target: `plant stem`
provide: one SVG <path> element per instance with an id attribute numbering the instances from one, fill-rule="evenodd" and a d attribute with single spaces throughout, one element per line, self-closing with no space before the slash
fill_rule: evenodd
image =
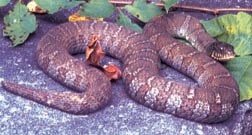
<path id="1" fill-rule="evenodd" d="M 216 15 L 220 13 L 221 12 L 228 12 L 232 11 L 237 12 L 241 11 L 246 12 L 252 12 L 252 8 L 217 8 L 215 9 L 203 7 L 191 6 L 181 5 L 178 4 L 173 6 L 175 8 L 187 9 L 200 11 L 209 12 L 210 12 Z M 123 5 L 128 5 L 133 3 L 130 1 L 121 1 L 113 0 L 109 0 L 110 3 L 114 4 Z M 165 5 L 162 3 L 154 3 L 158 6 L 164 7 L 163 6 Z"/>

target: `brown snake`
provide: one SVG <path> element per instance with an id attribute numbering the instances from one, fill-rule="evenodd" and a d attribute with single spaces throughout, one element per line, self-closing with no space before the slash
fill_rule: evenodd
<path id="1" fill-rule="evenodd" d="M 237 83 L 227 69 L 217 62 L 205 54 L 206 53 L 218 59 L 220 55 L 215 52 L 218 44 L 223 44 L 210 37 L 204 30 L 197 19 L 187 15 L 181 14 L 175 15 L 158 17 L 150 21 L 144 28 L 144 34 L 136 32 L 115 24 L 104 22 L 91 21 L 67 23 L 62 24 L 49 31 L 40 41 L 37 48 L 36 55 L 38 64 L 45 73 L 62 84 L 77 91 L 76 93 L 72 92 L 55 92 L 44 90 L 37 90 L 6 81 L 2 82 L 3 87 L 10 92 L 32 100 L 37 102 L 69 113 L 78 114 L 85 114 L 96 111 L 108 104 L 111 98 L 111 86 L 110 82 L 101 71 L 84 63 L 80 60 L 72 56 L 72 54 L 83 53 L 88 42 L 88 35 L 92 34 L 99 35 L 101 41 L 102 49 L 108 54 L 122 61 L 124 66 L 122 77 L 129 94 L 133 99 L 142 104 L 155 110 L 168 113 L 186 119 L 206 123 L 214 123 L 223 121 L 229 118 L 236 109 L 239 103 L 239 89 Z M 192 78 L 198 83 L 198 86 L 193 86 L 162 77 L 159 74 L 160 57 L 163 62 L 169 65 Z M 170 37 L 184 37 L 204 54 L 191 47 L 185 45 Z M 223 48 L 218 50 L 222 52 Z M 226 54 L 225 57 L 230 57 Z"/>

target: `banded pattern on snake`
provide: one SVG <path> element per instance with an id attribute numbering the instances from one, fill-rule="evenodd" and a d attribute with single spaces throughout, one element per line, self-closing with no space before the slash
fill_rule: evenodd
<path id="1" fill-rule="evenodd" d="M 83 53 L 88 43 L 88 35 L 92 34 L 100 36 L 102 48 L 107 54 L 117 58 L 123 62 L 124 67 L 122 77 L 129 94 L 133 99 L 142 104 L 155 110 L 168 113 L 186 119 L 206 123 L 214 123 L 226 120 L 233 114 L 239 103 L 239 89 L 235 80 L 229 72 L 220 64 L 205 54 L 197 51 L 194 48 L 184 45 L 171 37 L 177 36 L 184 37 L 191 42 L 202 51 L 209 54 L 210 44 L 218 43 L 217 41 L 208 36 L 199 23 L 197 19 L 187 15 L 182 14 L 177 16 L 165 17 L 159 17 L 149 22 L 144 29 L 144 34 L 135 32 L 126 28 L 111 23 L 92 21 L 65 23 L 58 26 L 48 32 L 39 42 L 36 53 L 38 64 L 45 73 L 62 84 L 77 91 L 76 93 L 72 92 L 51 92 L 44 90 L 38 90 L 6 81 L 2 81 L 2 86 L 9 92 L 19 95 L 37 102 L 69 113 L 78 114 L 85 114 L 94 112 L 108 104 L 111 98 L 111 85 L 109 81 L 102 72 L 95 68 L 86 64 L 72 56 L 72 54 Z M 164 62 L 192 78 L 198 83 L 198 87 L 193 86 L 177 82 L 160 76 L 159 72 L 160 58 Z"/>

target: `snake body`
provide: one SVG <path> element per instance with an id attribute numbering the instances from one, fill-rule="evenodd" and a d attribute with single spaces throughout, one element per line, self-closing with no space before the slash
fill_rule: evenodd
<path id="1" fill-rule="evenodd" d="M 126 28 L 111 23 L 92 21 L 65 23 L 58 26 L 48 32 L 39 42 L 36 53 L 38 64 L 45 73 L 62 84 L 78 92 L 55 92 L 43 90 L 38 90 L 14 83 L 6 81 L 2 82 L 3 87 L 8 91 L 40 103 L 60 110 L 66 112 L 76 114 L 85 114 L 96 111 L 108 104 L 111 98 L 111 84 L 101 71 L 91 66 L 87 65 L 78 59 L 74 58 L 71 54 L 83 53 L 88 43 L 88 35 L 92 34 L 100 36 L 102 49 L 108 54 L 122 61 L 124 66 L 122 77 L 129 94 L 132 98 L 141 104 L 158 111 L 165 112 L 186 119 L 206 123 L 214 123 L 226 120 L 233 114 L 239 103 L 239 89 L 235 80 L 227 70 L 220 64 L 211 58 L 204 54 L 171 38 L 174 35 L 179 36 L 183 36 L 188 40 L 197 45 L 202 44 L 198 49 L 206 53 L 209 44 L 216 41 L 207 35 L 199 25 L 199 21 L 191 16 L 182 15 L 179 17 L 174 17 L 163 19 L 155 19 L 146 25 L 144 29 L 144 34 L 135 32 Z M 198 83 L 198 87 L 181 83 L 159 76 L 159 70 L 160 58 L 164 62 L 183 73 L 194 79 Z"/>

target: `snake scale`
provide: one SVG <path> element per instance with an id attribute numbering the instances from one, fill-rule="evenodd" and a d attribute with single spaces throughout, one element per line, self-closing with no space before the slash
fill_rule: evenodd
<path id="1" fill-rule="evenodd" d="M 197 19 L 189 15 L 181 14 L 179 15 L 162 16 L 151 20 L 144 28 L 144 33 L 137 33 L 124 27 L 107 22 L 90 21 L 65 23 L 55 27 L 42 37 L 38 44 L 36 52 L 36 56 L 38 64 L 44 72 L 55 80 L 78 92 L 55 92 L 44 90 L 38 90 L 14 83 L 3 81 L 2 86 L 8 91 L 50 107 L 58 109 L 62 111 L 74 114 L 85 114 L 97 111 L 107 105 L 111 98 L 111 86 L 110 82 L 101 71 L 91 66 L 72 56 L 74 54 L 85 52 L 86 45 L 88 44 L 88 35 L 92 34 L 100 36 L 102 49 L 108 54 L 122 61 L 124 66 L 122 76 L 129 95 L 137 102 L 155 110 L 171 114 L 175 116 L 198 122 L 207 123 L 215 123 L 223 121 L 229 118 L 236 109 L 239 103 L 239 89 L 237 83 L 230 73 L 222 65 L 205 54 L 220 56 L 215 53 L 208 54 L 210 48 L 213 50 L 215 44 L 223 44 L 210 37 L 204 30 Z M 167 64 L 194 79 L 199 85 L 193 86 L 162 77 L 159 74 L 160 59 Z M 193 48 L 179 42 L 171 37 L 183 37 L 189 41 L 202 52 L 197 51 Z"/>

